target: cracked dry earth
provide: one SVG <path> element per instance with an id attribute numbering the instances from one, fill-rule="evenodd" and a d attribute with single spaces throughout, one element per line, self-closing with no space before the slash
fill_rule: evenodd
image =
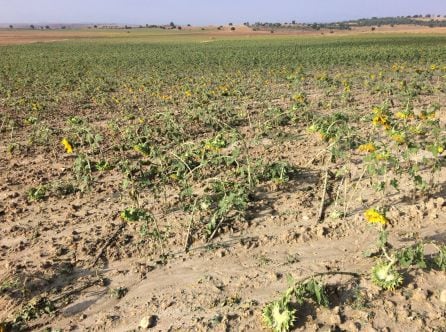
<path id="1" fill-rule="evenodd" d="M 370 187 L 352 195 L 352 213 L 344 219 L 331 218 L 332 206 L 328 207 L 323 222 L 316 221 L 322 194 L 323 162 L 318 153 L 323 147 L 321 142 L 304 138 L 283 143 L 279 146 L 268 139 L 250 142 L 251 148 L 270 155 L 285 157 L 303 171 L 281 188 L 261 187 L 251 202 L 249 220 L 230 229 L 226 228 L 209 244 L 199 240 L 193 242 L 188 252 L 184 250 L 185 234 L 188 218 L 182 211 L 172 210 L 164 214 L 156 210 L 158 200 L 149 196 L 141 198 L 145 204 L 153 206 L 160 226 L 169 230 L 164 250 L 155 242 L 142 242 L 136 226 L 129 223 L 123 224 L 118 215 L 127 205 L 119 190 L 121 179 L 117 171 L 113 170 L 95 175 L 95 184 L 89 192 L 46 197 L 43 201 L 29 202 L 26 193 L 28 189 L 39 184 L 70 180 L 73 156 L 59 154 L 59 141 L 48 147 L 20 147 L 20 152 L 7 153 L 7 146 L 12 141 L 26 141 L 28 128 L 9 134 L 2 133 L 0 161 L 0 281 L 14 280 L 18 283 L 15 293 L 0 296 L 0 321 L 12 317 L 19 308 L 39 296 L 51 299 L 57 306 L 52 313 L 32 320 L 30 330 L 40 330 L 46 327 L 77 331 L 121 331 L 138 330 L 142 319 L 155 331 L 259 331 L 263 329 L 261 314 L 263 305 L 278 297 L 286 289 L 288 273 L 298 280 L 314 273 L 339 271 L 361 273 L 360 281 L 347 276 L 326 277 L 331 305 L 327 308 L 317 308 L 309 304 L 299 308 L 296 331 L 446 331 L 445 301 L 446 277 L 444 272 L 411 268 L 404 281 L 404 288 L 384 293 L 371 283 L 368 275 L 374 260 L 363 255 L 376 243 L 377 231 L 364 222 L 362 212 L 376 199 Z M 410 244 L 417 240 L 445 242 L 446 233 L 446 215 L 445 190 L 443 186 L 434 195 L 412 199 L 403 192 L 390 196 L 390 241 L 396 248 Z M 105 119 L 90 118 L 91 124 L 99 128 Z M 359 167 L 351 177 L 357 180 L 362 171 Z M 58 119 L 46 119 L 50 123 L 57 127 Z M 435 249 L 427 244 L 426 254 Z M 168 194 L 167 200 L 175 200 L 174 194 Z M 443 169 L 439 179 L 446 179 Z"/>

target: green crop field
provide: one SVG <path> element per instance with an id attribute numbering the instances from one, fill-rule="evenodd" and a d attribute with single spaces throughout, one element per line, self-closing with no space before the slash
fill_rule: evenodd
<path id="1" fill-rule="evenodd" d="M 446 250 L 445 243 L 446 35 L 371 34 L 342 36 L 272 36 L 266 35 L 214 36 L 198 31 L 175 33 L 144 30 L 129 34 L 109 32 L 97 38 L 93 31 L 75 40 L 0 47 L 0 266 L 0 331 L 65 328 L 83 316 L 76 326 L 81 329 L 134 329 L 144 323 L 157 325 L 160 330 L 254 330 L 312 330 L 314 326 L 351 330 L 358 324 L 378 330 L 387 326 L 412 330 L 427 326 L 438 332 L 444 325 Z M 395 305 L 396 318 L 388 318 L 390 297 Z M 76 311 L 87 300 L 94 304 Z M 430 296 L 417 296 L 419 289 Z"/>
<path id="2" fill-rule="evenodd" d="M 127 42 L 121 38 L 96 41 L 92 40 L 77 42 L 2 47 L 1 78 L 2 107 L 33 111 L 33 102 L 47 113 L 62 106 L 99 109 L 105 106 L 108 111 L 113 111 L 116 107 L 112 97 L 117 96 L 123 99 L 143 96 L 156 106 L 160 103 L 159 94 L 166 92 L 175 104 L 182 103 L 189 105 L 200 101 L 200 97 L 210 93 L 217 85 L 226 85 L 242 99 L 252 99 L 258 102 L 271 99 L 269 86 L 264 85 L 266 80 L 275 87 L 283 86 L 290 95 L 297 86 L 290 86 L 288 77 L 299 70 L 313 76 L 324 72 L 338 76 L 339 81 L 346 79 L 355 83 L 354 88 L 362 88 L 364 77 L 381 72 L 390 72 L 393 64 L 406 64 L 411 70 L 424 69 L 433 65 L 441 66 L 445 60 L 444 36 L 405 37 L 393 36 L 333 38 L 325 39 L 314 37 L 301 38 L 291 37 L 264 38 L 256 37 L 252 40 L 204 40 L 198 35 L 192 39 L 180 42 L 175 39 L 162 42 L 149 36 L 148 43 L 134 37 Z M 193 90 L 193 98 L 184 98 L 184 91 Z M 213 98 L 220 102 L 226 102 L 235 98 Z M 135 89 L 135 93 L 129 93 L 128 87 Z M 399 78 L 409 78 L 402 72 Z M 372 85 L 386 84 L 382 81 Z M 148 107 L 143 102 L 140 107 Z"/>

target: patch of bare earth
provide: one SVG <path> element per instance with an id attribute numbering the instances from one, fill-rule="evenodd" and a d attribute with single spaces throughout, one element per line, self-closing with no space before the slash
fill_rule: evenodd
<path id="1" fill-rule="evenodd" d="M 92 191 L 47 197 L 42 201 L 30 202 L 26 191 L 42 183 L 72 180 L 73 156 L 61 154 L 58 139 L 46 147 L 26 144 L 32 129 L 23 125 L 18 130 L 2 132 L 0 143 L 0 281 L 16 280 L 18 291 L 11 296 L 0 296 L 0 321 L 9 318 L 17 309 L 21 298 L 36 295 L 49 297 L 58 305 L 56 314 L 33 320 L 33 330 L 49 326 L 70 330 L 109 331 L 125 331 L 137 328 L 144 317 L 156 331 L 261 331 L 261 308 L 287 287 L 286 277 L 289 273 L 297 279 L 321 272 L 343 271 L 363 274 L 360 282 L 347 276 L 327 278 L 331 305 L 327 308 L 304 307 L 299 311 L 296 331 L 325 331 L 336 329 L 351 331 L 439 331 L 444 328 L 446 304 L 441 296 L 446 287 L 446 276 L 443 272 L 412 269 L 400 290 L 384 293 L 371 283 L 368 274 L 374 260 L 363 256 L 376 242 L 374 229 L 366 225 L 361 215 L 376 199 L 376 193 L 365 185 L 368 179 L 359 180 L 363 170 L 358 166 L 351 175 L 351 181 L 362 181 L 364 190 L 347 192 L 353 213 L 344 219 L 330 218 L 333 207 L 328 207 L 323 222 L 317 222 L 324 179 L 323 142 L 305 134 L 305 128 L 286 129 L 297 138 L 278 145 L 270 139 L 248 141 L 250 150 L 271 160 L 286 159 L 302 171 L 283 187 L 266 186 L 259 189 L 252 201 L 248 220 L 233 227 L 224 227 L 222 233 L 209 244 L 197 238 L 185 253 L 185 233 L 190 217 L 176 210 L 167 213 L 156 209 L 163 198 L 142 197 L 142 204 L 152 207 L 161 228 L 170 230 L 163 249 L 154 240 L 144 241 L 139 234 L 137 225 L 123 224 L 118 215 L 128 205 L 119 189 L 122 180 L 117 170 L 96 174 Z M 390 241 L 398 248 L 420 239 L 444 241 L 446 220 L 445 182 L 435 195 L 414 197 L 404 190 L 389 197 L 389 217 L 392 221 Z M 95 115 L 84 112 L 91 124 L 106 137 L 108 115 Z M 56 132 L 61 129 L 69 111 L 44 119 Z M 9 114 L 18 124 L 24 121 L 16 115 Z M 168 192 L 167 200 L 176 201 L 175 194 Z M 444 169 L 439 176 L 443 181 L 446 177 Z M 12 142 L 22 143 L 12 150 Z M 241 128 L 248 134 L 251 128 Z"/>

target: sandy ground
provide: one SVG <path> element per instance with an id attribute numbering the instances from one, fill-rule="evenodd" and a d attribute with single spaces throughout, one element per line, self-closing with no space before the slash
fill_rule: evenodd
<path id="1" fill-rule="evenodd" d="M 446 305 L 441 297 L 446 287 L 445 272 L 410 269 L 402 289 L 386 293 L 380 292 L 367 276 L 374 261 L 364 257 L 364 252 L 374 246 L 377 232 L 363 221 L 361 210 L 375 199 L 373 191 L 364 190 L 352 204 L 354 214 L 345 219 L 326 218 L 321 224 L 316 221 L 321 197 L 323 160 L 315 158 L 309 167 L 305 167 L 324 147 L 318 139 L 288 141 L 279 146 L 268 139 L 249 147 L 259 153 L 284 157 L 302 170 L 301 174 L 280 190 L 267 187 L 259 190 L 251 206 L 252 214 L 249 221 L 228 230 L 208 245 L 199 241 L 194 243 L 187 254 L 184 250 L 184 229 L 187 218 L 180 212 L 173 212 L 159 220 L 160 226 L 170 228 L 168 256 L 164 260 L 159 249 L 140 245 L 137 226 L 122 223 L 117 214 L 126 207 L 116 189 L 120 184 L 119 174 L 113 171 L 99 175 L 92 192 L 61 197 L 51 197 L 39 202 L 29 202 L 25 194 L 31 186 L 48 181 L 69 179 L 73 158 L 68 155 L 61 157 L 57 149 L 38 147 L 23 150 L 19 158 L 6 152 L 9 142 L 26 140 L 29 129 L 25 127 L 10 134 L 2 134 L 0 162 L 0 230 L 2 234 L 0 253 L 0 281 L 12 276 L 20 276 L 19 286 L 62 301 L 55 316 L 45 316 L 32 322 L 32 330 L 48 326 L 78 331 L 126 331 L 137 329 L 142 319 L 147 318 L 153 323 L 155 331 L 262 331 L 261 308 L 287 287 L 286 274 L 298 279 L 314 273 L 340 271 L 359 273 L 364 276 L 360 282 L 347 276 L 327 278 L 331 303 L 329 308 L 304 307 L 300 309 L 295 330 L 308 331 L 443 331 Z M 390 196 L 391 242 L 397 247 L 410 244 L 419 239 L 444 241 L 446 221 L 445 183 L 434 196 L 411 201 L 402 193 Z M 0 320 L 6 318 L 17 309 L 14 297 L 0 297 Z M 83 116 L 91 118 L 91 125 L 100 130 L 107 119 L 87 114 Z M 66 113 L 45 120 L 55 128 L 65 121 Z M 305 128 L 294 128 L 296 136 L 302 134 Z M 352 177 L 357 179 L 362 170 L 358 169 Z M 427 245 L 427 254 L 435 249 Z M 439 178 L 446 179 L 444 169 Z M 98 257 L 104 247 L 104 257 Z"/>

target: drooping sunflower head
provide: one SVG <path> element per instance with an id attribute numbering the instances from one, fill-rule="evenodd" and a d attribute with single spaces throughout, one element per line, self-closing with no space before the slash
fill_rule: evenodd
<path id="1" fill-rule="evenodd" d="M 375 152 L 377 148 L 376 147 L 373 143 L 367 143 L 359 146 L 357 150 L 362 153 L 371 153 Z"/>
<path id="2" fill-rule="evenodd" d="M 385 215 L 386 214 L 379 212 L 377 209 L 371 208 L 364 213 L 364 216 L 367 222 L 372 223 L 376 223 L 380 224 L 385 225 L 388 223 L 388 220 Z"/>
<path id="3" fill-rule="evenodd" d="M 383 289 L 388 290 L 393 290 L 401 285 L 403 281 L 401 274 L 395 268 L 392 263 L 388 262 L 378 262 L 373 268 L 371 273 L 372 278 L 372 282 Z"/>
<path id="4" fill-rule="evenodd" d="M 63 138 L 61 141 L 61 144 L 64 146 L 66 153 L 70 154 L 73 153 L 73 149 L 72 145 L 67 138 Z"/>
<path id="5" fill-rule="evenodd" d="M 275 332 L 288 332 L 292 326 L 295 319 L 296 310 L 290 308 L 289 302 L 289 298 L 287 296 L 279 300 L 274 301 L 264 307 L 262 316 L 265 324 Z"/>

